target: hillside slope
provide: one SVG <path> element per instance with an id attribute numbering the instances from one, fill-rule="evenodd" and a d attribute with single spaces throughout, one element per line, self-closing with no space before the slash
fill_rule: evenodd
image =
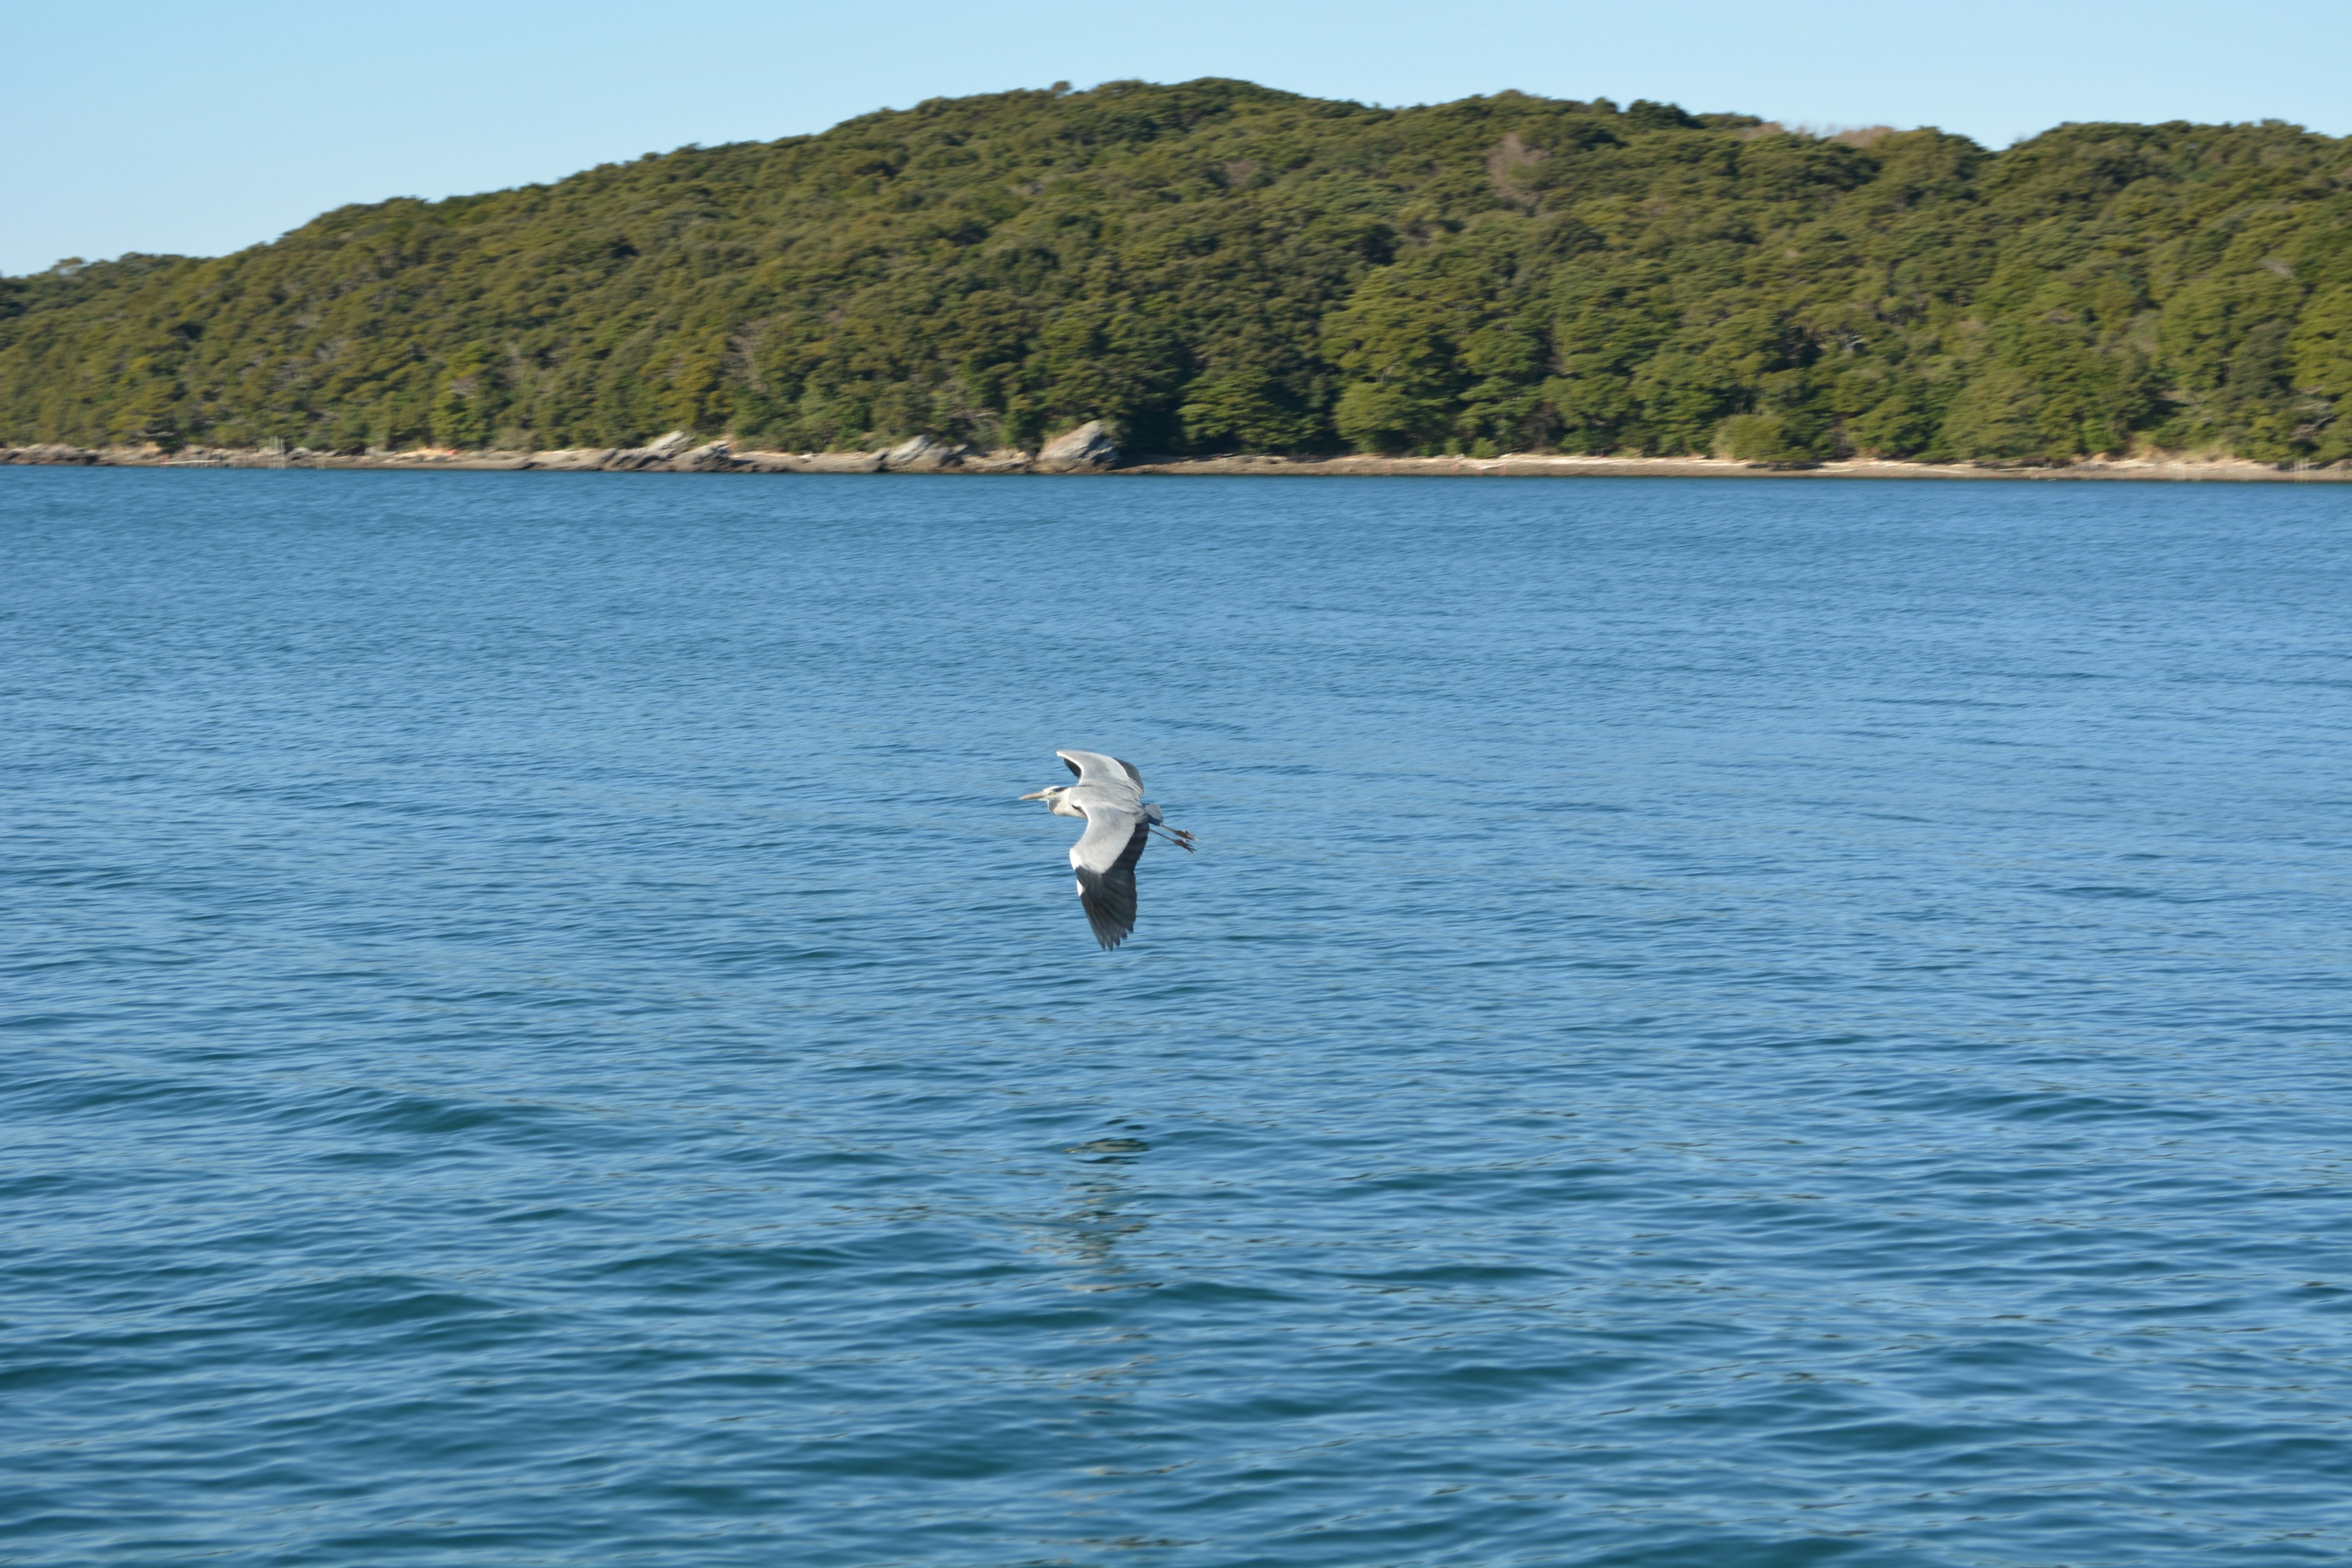
<path id="1" fill-rule="evenodd" d="M 1098 416 L 1141 451 L 1707 452 L 1771 459 L 1842 454 L 2031 459 L 2155 446 L 2318 462 L 2352 458 L 2352 144 L 2284 125 L 2067 125 L 2000 153 L 1931 130 L 1821 141 L 1737 116 L 1503 95 L 1394 111 L 1209 80 L 940 100 L 772 143 L 690 149 L 490 195 L 344 207 L 272 243 L 215 260 L 140 257 L 0 282 L 0 441 L 289 443 L 323 447 L 627 446 L 671 426 L 790 448 L 858 446 L 916 433 L 1011 446 Z"/>

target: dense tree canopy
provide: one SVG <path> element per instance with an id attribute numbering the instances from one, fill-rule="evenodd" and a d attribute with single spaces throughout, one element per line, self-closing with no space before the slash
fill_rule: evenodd
<path id="1" fill-rule="evenodd" d="M 1739 116 L 1503 95 L 1391 110 L 1205 79 L 938 100 L 772 143 L 688 149 L 491 195 L 344 207 L 272 243 L 214 260 L 137 256 L 0 281 L 0 442 L 553 447 L 627 445 L 670 427 L 791 448 L 856 447 L 916 433 L 1011 446 L 1098 416 L 1141 451 L 1708 452 L 1769 460 L 1848 453 L 2033 460 L 2154 445 L 2282 460 L 2352 458 L 2352 145 L 2286 125 L 2070 124 L 1998 153 L 1932 130 L 1811 137 Z"/>

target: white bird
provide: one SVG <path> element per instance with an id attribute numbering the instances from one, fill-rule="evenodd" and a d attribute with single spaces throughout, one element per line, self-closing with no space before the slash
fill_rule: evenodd
<path id="1" fill-rule="evenodd" d="M 1085 819 L 1088 826 L 1068 853 L 1078 893 L 1094 933 L 1105 950 L 1114 949 L 1134 929 L 1137 908 L 1135 868 L 1152 830 L 1188 851 L 1195 848 L 1191 833 L 1165 827 L 1160 807 L 1143 801 L 1141 774 L 1130 764 L 1099 752 L 1062 749 L 1055 753 L 1078 779 L 1075 785 L 1051 786 L 1019 798 L 1044 801 L 1054 815 Z"/>

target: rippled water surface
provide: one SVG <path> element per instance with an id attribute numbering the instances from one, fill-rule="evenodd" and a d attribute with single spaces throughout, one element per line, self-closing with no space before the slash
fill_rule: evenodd
<path id="1" fill-rule="evenodd" d="M 971 479 L 68 471 L 0 469 L 0 1562 L 26 1564 L 2317 1564 L 2352 1554 L 2352 491 L 2331 488 L 1675 481 Z M 1013 797 L 1060 779 L 1058 745 L 1129 756 L 1202 854 L 1147 853 L 1135 939 L 1097 952 L 1062 858 L 1075 827 Z"/>

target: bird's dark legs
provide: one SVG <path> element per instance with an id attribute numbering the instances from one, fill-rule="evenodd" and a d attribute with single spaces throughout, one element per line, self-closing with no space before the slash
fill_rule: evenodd
<path id="1" fill-rule="evenodd" d="M 1194 836 L 1186 830 L 1170 828 L 1155 824 L 1152 829 L 1169 842 L 1189 852 L 1196 849 L 1197 846 L 1193 841 Z"/>

